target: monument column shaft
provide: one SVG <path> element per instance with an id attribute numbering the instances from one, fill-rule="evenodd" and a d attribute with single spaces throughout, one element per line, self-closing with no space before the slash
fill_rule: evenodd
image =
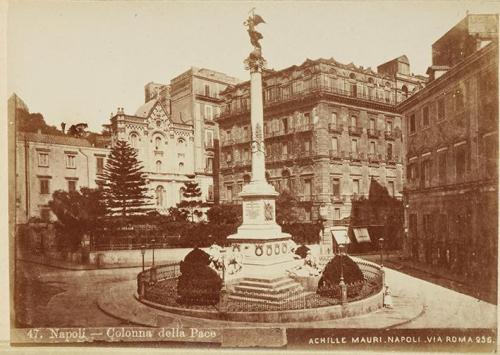
<path id="1" fill-rule="evenodd" d="M 263 112 L 262 85 L 262 77 L 260 69 L 252 69 L 250 74 L 251 94 L 250 107 L 252 135 L 252 181 L 258 182 L 265 181 L 265 158 Z"/>

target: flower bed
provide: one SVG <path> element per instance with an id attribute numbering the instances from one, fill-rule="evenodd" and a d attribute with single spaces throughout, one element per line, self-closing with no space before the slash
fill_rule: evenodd
<path id="1" fill-rule="evenodd" d="M 238 301 L 228 299 L 226 308 L 228 312 L 257 312 L 308 309 L 324 307 L 340 304 L 340 299 L 336 297 L 327 297 L 314 293 L 309 293 L 295 299 L 288 300 L 280 304 L 275 305 L 266 303 L 261 303 Z M 177 292 L 177 278 L 172 278 L 157 282 L 155 285 L 147 286 L 145 292 L 145 299 L 152 302 L 168 306 L 196 310 L 200 310 L 219 311 L 220 303 L 212 305 L 197 305 L 180 303 Z M 381 290 L 381 283 L 377 280 L 373 279 L 360 284 L 354 285 L 357 289 L 357 293 L 354 297 L 353 293 L 348 292 L 348 303 L 372 296 Z M 348 291 L 350 286 L 348 284 Z"/>

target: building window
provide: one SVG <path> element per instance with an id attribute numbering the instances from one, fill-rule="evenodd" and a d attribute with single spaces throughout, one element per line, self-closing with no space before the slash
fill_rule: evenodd
<path id="1" fill-rule="evenodd" d="M 163 186 L 159 185 L 156 189 L 156 206 L 159 207 L 164 207 L 164 194 L 165 192 Z"/>
<path id="2" fill-rule="evenodd" d="M 462 179 L 465 172 L 466 155 L 465 150 L 465 145 L 461 145 L 461 146 L 456 147 L 455 160 L 456 174 L 457 180 Z"/>
<path id="3" fill-rule="evenodd" d="M 334 152 L 337 152 L 338 150 L 338 139 L 337 137 L 333 137 L 332 140 L 332 147 L 331 147 Z"/>
<path id="4" fill-rule="evenodd" d="M 395 195 L 395 188 L 394 181 L 389 181 L 388 184 L 388 191 L 390 195 L 390 196 L 394 197 Z"/>
<path id="5" fill-rule="evenodd" d="M 50 208 L 46 207 L 41 207 L 40 212 L 40 218 L 45 222 L 49 222 L 50 220 L 50 215 L 51 211 Z"/>
<path id="6" fill-rule="evenodd" d="M 226 155 L 226 162 L 228 162 L 228 163 L 232 161 L 232 154 L 231 152 L 227 152 Z"/>
<path id="7" fill-rule="evenodd" d="M 177 144 L 180 145 L 184 146 L 186 145 L 186 141 L 182 138 L 180 138 L 177 140 Z"/>
<path id="8" fill-rule="evenodd" d="M 211 173 L 213 170 L 213 159 L 212 157 L 208 157 L 206 160 L 206 168 L 207 172 Z"/>
<path id="9" fill-rule="evenodd" d="M 389 120 L 386 123 L 386 131 L 388 132 L 392 132 L 393 130 L 393 122 Z"/>
<path id="10" fill-rule="evenodd" d="M 227 187 L 226 185 L 226 201 L 228 202 L 232 202 L 233 200 L 233 190 L 232 185 L 228 185 Z"/>
<path id="11" fill-rule="evenodd" d="M 210 86 L 207 84 L 204 85 L 204 90 L 205 96 L 210 97 Z"/>
<path id="12" fill-rule="evenodd" d="M 370 130 L 374 131 L 375 129 L 376 123 L 375 119 L 371 118 L 370 121 L 369 126 Z"/>
<path id="13" fill-rule="evenodd" d="M 161 173 L 162 168 L 162 164 L 161 161 L 156 161 L 156 173 Z"/>
<path id="14" fill-rule="evenodd" d="M 387 143 L 387 158 L 388 160 L 392 160 L 393 158 L 393 147 L 392 143 Z"/>
<path id="15" fill-rule="evenodd" d="M 138 146 L 138 135 L 135 133 L 133 133 L 129 135 L 129 141 L 132 148 L 137 148 Z"/>
<path id="16" fill-rule="evenodd" d="M 179 169 L 179 173 L 182 173 L 184 170 L 184 163 L 182 162 L 181 161 L 178 165 Z"/>
<path id="17" fill-rule="evenodd" d="M 426 106 L 422 109 L 422 123 L 423 127 L 425 127 L 429 126 L 429 108 L 430 107 Z"/>
<path id="18" fill-rule="evenodd" d="M 209 201 L 213 201 L 214 199 L 214 190 L 213 185 L 209 185 L 208 188 L 208 195 L 207 200 Z"/>
<path id="19" fill-rule="evenodd" d="M 332 112 L 331 115 L 331 123 L 336 126 L 337 126 L 338 122 L 337 114 L 336 112 Z"/>
<path id="20" fill-rule="evenodd" d="M 358 143 L 357 139 L 352 139 L 351 142 L 351 151 L 355 156 L 358 152 Z"/>
<path id="21" fill-rule="evenodd" d="M 441 184 L 445 184 L 447 179 L 446 180 L 447 164 L 447 160 L 446 151 L 441 153 L 440 152 L 438 161 L 439 165 L 439 173 L 438 171 L 439 176 L 439 180 Z"/>
<path id="22" fill-rule="evenodd" d="M 353 179 L 353 184 L 352 191 L 353 195 L 359 195 L 360 191 L 360 181 L 357 179 Z"/>
<path id="23" fill-rule="evenodd" d="M 338 220 L 336 221 L 340 220 L 340 208 L 335 208 L 334 211 L 334 220 Z"/>
<path id="24" fill-rule="evenodd" d="M 333 196 L 336 197 L 340 197 L 341 193 L 340 186 L 340 179 L 338 178 L 334 178 L 332 184 L 332 188 Z"/>
<path id="25" fill-rule="evenodd" d="M 357 117 L 355 116 L 351 116 L 351 120 L 350 121 L 351 127 L 357 127 Z"/>
<path id="26" fill-rule="evenodd" d="M 373 141 L 371 141 L 370 144 L 370 153 L 373 157 L 376 153 L 376 143 Z"/>
<path id="27" fill-rule="evenodd" d="M 155 140 L 155 149 L 158 150 L 160 149 L 162 141 L 160 137 L 156 137 Z"/>
<path id="28" fill-rule="evenodd" d="M 430 186 L 431 173 L 430 168 L 431 170 L 431 163 L 430 159 L 427 159 L 422 162 L 421 180 L 422 186 L 426 187 Z"/>
<path id="29" fill-rule="evenodd" d="M 41 167 L 48 167 L 49 165 L 49 154 L 45 152 L 38 152 L 38 166 Z"/>
<path id="30" fill-rule="evenodd" d="M 49 179 L 43 178 L 41 179 L 40 180 L 40 194 L 49 194 L 50 192 L 49 183 Z"/>
<path id="31" fill-rule="evenodd" d="M 412 134 L 416 132 L 416 119 L 415 114 L 411 114 L 410 117 L 409 124 L 410 134 Z"/>
<path id="32" fill-rule="evenodd" d="M 75 169 L 76 167 L 76 156 L 74 155 L 68 155 L 70 154 L 66 155 L 66 168 Z"/>
<path id="33" fill-rule="evenodd" d="M 207 130 L 206 133 L 205 140 L 205 144 L 206 148 L 213 148 L 213 131 L 211 130 Z"/>
<path id="34" fill-rule="evenodd" d="M 77 188 L 76 190 L 76 185 L 77 181 L 75 180 L 70 180 L 66 181 L 68 182 L 68 191 L 71 192 L 76 192 Z"/>
<path id="35" fill-rule="evenodd" d="M 104 170 L 104 158 L 102 157 L 96 157 L 96 170 L 97 174 L 102 174 Z"/>
<path id="36" fill-rule="evenodd" d="M 311 184 L 311 179 L 305 179 L 304 182 L 304 196 L 306 199 L 310 199 L 312 193 Z"/>
<path id="37" fill-rule="evenodd" d="M 214 119 L 213 118 L 213 110 L 212 106 L 208 105 L 205 105 L 205 119 L 210 120 Z"/>
<path id="38" fill-rule="evenodd" d="M 303 141 L 304 143 L 304 152 L 309 153 L 311 146 L 311 141 L 309 140 L 305 140 Z"/>
<path id="39" fill-rule="evenodd" d="M 445 103 L 444 98 L 442 98 L 437 101 L 437 119 L 440 120 L 444 120 L 445 118 Z"/>

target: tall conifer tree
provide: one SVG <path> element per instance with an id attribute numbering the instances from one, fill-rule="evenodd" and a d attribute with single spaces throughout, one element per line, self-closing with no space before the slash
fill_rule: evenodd
<path id="1" fill-rule="evenodd" d="M 136 151 L 125 140 L 120 140 L 113 147 L 108 157 L 106 165 L 103 172 L 100 176 L 104 184 L 104 196 L 109 215 L 119 215 L 123 216 L 134 215 L 141 215 L 151 211 L 150 202 L 151 197 L 148 192 L 142 165 L 138 160 Z"/>

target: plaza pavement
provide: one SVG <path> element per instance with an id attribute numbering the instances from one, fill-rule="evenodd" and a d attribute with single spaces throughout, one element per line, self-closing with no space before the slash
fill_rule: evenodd
<path id="1" fill-rule="evenodd" d="M 29 315 L 29 323 L 33 326 L 56 326 L 60 327 L 83 326 L 114 326 L 132 323 L 154 326 L 161 325 L 205 326 L 209 327 L 234 325 L 235 326 L 246 326 L 242 323 L 205 320 L 175 315 L 148 307 L 135 300 L 133 296 L 136 287 L 135 280 L 140 268 L 68 271 L 30 263 L 19 262 L 19 266 L 24 275 L 42 284 L 41 293 L 53 285 L 57 285 L 56 293 L 44 304 L 37 304 L 38 298 L 34 297 L 26 310 Z M 366 315 L 330 321 L 295 324 L 286 324 L 290 327 L 304 326 L 312 328 L 327 327 L 352 328 L 385 328 L 389 327 L 406 328 L 496 328 L 496 314 L 497 306 L 411 276 L 386 268 L 386 280 L 391 289 L 395 307 L 391 309 L 382 309 Z"/>

